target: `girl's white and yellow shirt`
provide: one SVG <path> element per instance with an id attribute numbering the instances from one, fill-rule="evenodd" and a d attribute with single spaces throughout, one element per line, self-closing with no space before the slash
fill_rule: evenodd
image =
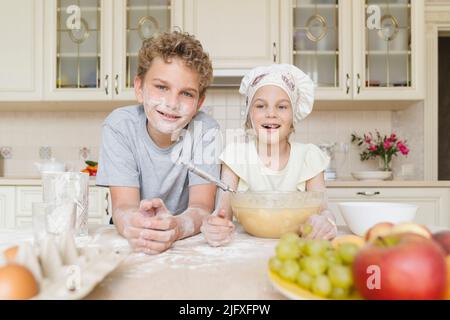
<path id="1" fill-rule="evenodd" d="M 227 145 L 219 159 L 228 166 L 239 178 L 238 191 L 305 191 L 306 185 L 306 181 L 314 177 L 326 169 L 330 160 L 328 156 L 313 144 L 304 144 L 296 142 L 290 142 L 291 146 L 290 155 L 288 162 L 284 169 L 277 171 L 271 169 L 265 166 L 258 155 L 255 141 L 252 139 L 248 142 L 234 142 Z"/>

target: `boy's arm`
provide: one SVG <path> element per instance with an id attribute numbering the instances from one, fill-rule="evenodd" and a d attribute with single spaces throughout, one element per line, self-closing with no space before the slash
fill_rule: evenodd
<path id="1" fill-rule="evenodd" d="M 188 208 L 181 214 L 175 217 L 178 227 L 178 231 L 177 240 L 198 234 L 204 217 L 208 216 L 214 209 L 215 202 L 215 198 L 217 187 L 211 184 L 192 185 L 189 189 L 189 201 Z"/>
<path id="2" fill-rule="evenodd" d="M 111 198 L 112 206 L 112 218 L 115 226 L 118 231 L 121 235 L 125 236 L 124 232 L 126 221 L 133 213 L 138 212 L 139 208 L 140 200 L 140 194 L 138 188 L 125 187 L 110 187 Z"/>

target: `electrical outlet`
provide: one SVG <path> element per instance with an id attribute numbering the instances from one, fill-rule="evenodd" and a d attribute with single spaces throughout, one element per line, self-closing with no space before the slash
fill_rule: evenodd
<path id="1" fill-rule="evenodd" d="M 4 159 L 11 159 L 12 157 L 12 147 L 8 146 L 2 146 L 4 147 L 0 147 L 0 157 Z"/>

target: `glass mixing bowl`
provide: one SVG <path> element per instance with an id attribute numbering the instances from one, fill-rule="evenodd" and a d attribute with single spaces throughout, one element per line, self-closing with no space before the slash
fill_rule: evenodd
<path id="1" fill-rule="evenodd" d="M 290 232 L 299 232 L 299 227 L 313 214 L 319 213 L 322 204 L 324 200 L 324 194 L 321 192 L 236 192 L 231 197 L 231 205 L 234 215 L 245 231 L 254 236 L 266 238 L 278 238 L 285 233 Z"/>

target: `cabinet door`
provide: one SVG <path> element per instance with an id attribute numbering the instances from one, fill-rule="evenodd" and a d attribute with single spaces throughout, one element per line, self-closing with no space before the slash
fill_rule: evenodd
<path id="1" fill-rule="evenodd" d="M 110 203 L 109 196 L 109 188 L 101 187 L 89 187 L 89 223 L 100 224 L 108 224 L 111 217 L 110 213 L 111 209 Z"/>
<path id="2" fill-rule="evenodd" d="M 42 100 L 42 70 L 43 48 L 43 0 L 17 0 L 15 1 L 0 1 L 0 8 L 1 15 L 0 24 L 0 38 L 2 42 L 0 65 L 0 101 L 7 101 Z"/>
<path id="3" fill-rule="evenodd" d="M 138 53 L 144 40 L 156 34 L 172 30 L 173 28 L 182 26 L 182 13 L 183 8 L 182 1 L 178 0 L 114 0 L 115 5 L 114 10 L 114 50 L 113 54 L 114 66 L 114 100 L 135 100 L 134 85 L 134 79 L 137 73 L 138 59 Z"/>
<path id="4" fill-rule="evenodd" d="M 46 5 L 46 58 L 45 98 L 49 100 L 112 100 L 112 47 L 111 43 L 113 35 L 112 22 L 112 0 L 47 0 Z"/>
<path id="5" fill-rule="evenodd" d="M 16 211 L 15 213 L 16 217 L 32 217 L 32 203 L 37 202 L 43 202 L 43 192 L 41 186 L 21 186 L 16 188 Z"/>
<path id="6" fill-rule="evenodd" d="M 14 209 L 15 205 L 14 201 L 15 197 L 15 187 L 3 186 L 0 189 L 0 228 L 14 228 Z"/>
<path id="7" fill-rule="evenodd" d="M 185 31 L 195 34 L 211 57 L 216 74 L 220 74 L 221 71 L 235 69 L 247 69 L 261 65 L 267 65 L 279 61 L 279 0 L 273 0 L 194 0 L 185 0 Z"/>
<path id="8" fill-rule="evenodd" d="M 305 0 L 290 0 L 281 2 L 282 23 L 281 28 L 281 48 L 289 48 L 290 53 L 285 59 L 283 51 L 281 54 L 284 60 L 297 66 L 303 71 L 310 76 L 316 85 L 316 99 L 323 100 L 351 99 L 352 95 L 351 77 L 352 73 L 351 20 L 351 2 L 344 0 L 319 0 L 315 1 Z"/>
<path id="9" fill-rule="evenodd" d="M 354 72 L 354 99 L 391 100 L 411 100 L 424 98 L 424 66 L 425 61 L 424 50 L 424 9 L 423 0 L 357 0 L 353 1 L 354 22 L 354 57 L 355 61 Z"/>
<path id="10" fill-rule="evenodd" d="M 418 210 L 415 218 L 415 222 L 426 225 L 446 227 L 450 227 L 450 221 L 449 217 L 450 207 L 450 190 L 447 188 L 328 188 L 327 192 L 329 200 L 330 208 L 337 217 L 337 221 L 339 225 L 346 225 L 341 215 L 337 204 L 340 202 L 355 201 L 361 201 L 396 202 L 414 204 L 418 206 Z"/>

